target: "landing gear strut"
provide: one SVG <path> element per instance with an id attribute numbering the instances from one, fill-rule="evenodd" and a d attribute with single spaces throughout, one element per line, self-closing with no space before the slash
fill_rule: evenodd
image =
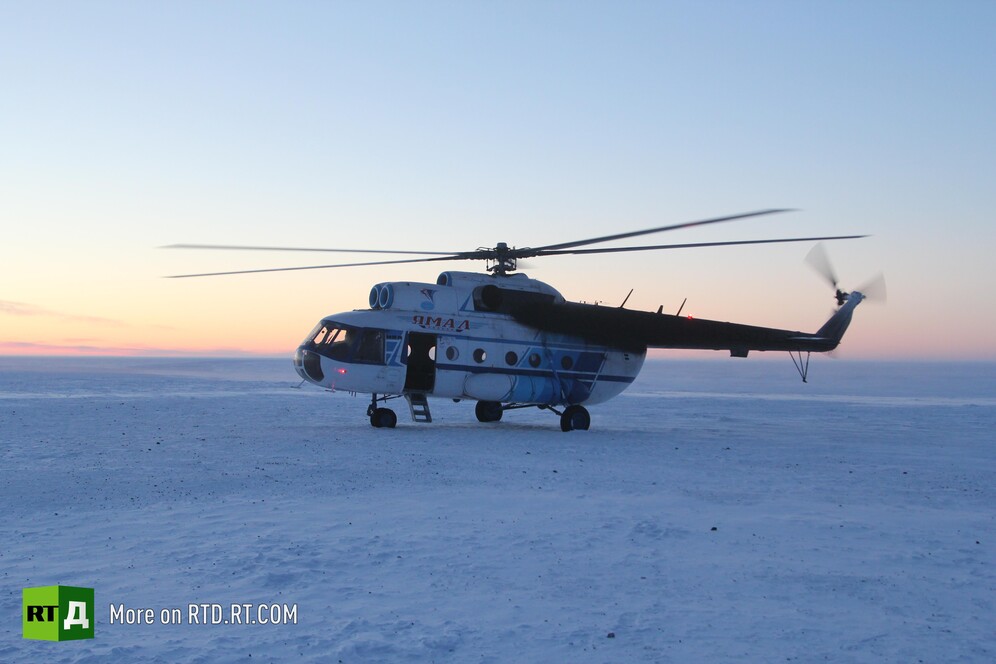
<path id="1" fill-rule="evenodd" d="M 562 431 L 566 432 L 574 430 L 588 430 L 591 422 L 590 414 L 583 406 L 575 404 L 567 406 L 563 412 L 550 405 L 542 404 L 526 404 L 512 403 L 504 404 L 494 401 L 478 401 L 475 408 L 476 417 L 481 422 L 497 422 L 501 420 L 505 410 L 511 410 L 532 407 L 550 411 L 560 417 Z"/>
<path id="2" fill-rule="evenodd" d="M 386 408 L 376 406 L 379 400 L 386 400 L 390 397 L 382 397 L 378 399 L 377 395 L 373 393 L 371 402 L 367 410 L 371 425 L 376 428 L 394 428 L 397 423 L 397 417 L 393 410 Z"/>
<path id="3" fill-rule="evenodd" d="M 569 405 L 561 415 L 561 427 L 562 431 L 567 432 L 573 430 L 588 430 L 590 426 L 590 416 L 587 410 L 583 406 L 577 405 Z"/>

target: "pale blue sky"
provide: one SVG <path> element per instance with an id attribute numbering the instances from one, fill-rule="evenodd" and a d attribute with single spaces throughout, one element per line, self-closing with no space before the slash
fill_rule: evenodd
<path id="1" fill-rule="evenodd" d="M 0 300 L 78 316 L 122 320 L 115 333 L 88 329 L 85 339 L 120 346 L 130 334 L 169 347 L 170 337 L 148 331 L 178 326 L 193 339 L 199 325 L 212 348 L 225 318 L 251 305 L 287 323 L 270 331 L 267 349 L 287 335 L 289 348 L 323 314 L 364 305 L 369 284 L 388 279 L 434 280 L 439 266 L 251 277 L 199 283 L 161 282 L 158 275 L 188 271 L 333 262 L 326 256 L 180 254 L 153 249 L 175 241 L 464 250 L 501 241 L 530 245 L 768 207 L 798 207 L 798 213 L 663 236 L 661 242 L 863 232 L 875 238 L 830 248 L 846 286 L 854 286 L 883 269 L 891 286 L 888 308 L 861 310 L 849 338 L 859 356 L 996 356 L 996 279 L 988 258 L 996 246 L 993 212 L 996 207 L 996 2 L 355 3 L 0 3 L 0 214 L 6 239 L 0 250 Z M 635 285 L 631 306 L 649 309 L 687 297 L 701 316 L 806 329 L 818 326 L 832 304 L 822 286 L 800 263 L 808 248 L 789 245 L 636 256 L 553 258 L 528 269 L 575 299 L 619 300 Z M 38 329 L 7 315 L 2 343 L 39 337 Z M 58 347 L 70 338 L 53 335 L 45 343 Z"/>

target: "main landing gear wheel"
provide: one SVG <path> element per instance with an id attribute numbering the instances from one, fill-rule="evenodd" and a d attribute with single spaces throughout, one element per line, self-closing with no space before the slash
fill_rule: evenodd
<path id="1" fill-rule="evenodd" d="M 590 416 L 587 410 L 583 407 L 579 405 L 571 405 L 566 408 L 561 416 L 561 427 L 562 431 L 567 432 L 573 430 L 588 430 L 590 426 Z"/>
<path id="2" fill-rule="evenodd" d="M 480 401 L 476 403 L 475 412 L 477 419 L 481 422 L 496 422 L 501 420 L 503 413 L 503 409 L 501 403 L 493 401 Z"/>
<path id="3" fill-rule="evenodd" d="M 377 408 L 370 414 L 370 422 L 373 427 L 378 428 L 394 428 L 397 423 L 397 417 L 393 410 L 386 408 Z"/>

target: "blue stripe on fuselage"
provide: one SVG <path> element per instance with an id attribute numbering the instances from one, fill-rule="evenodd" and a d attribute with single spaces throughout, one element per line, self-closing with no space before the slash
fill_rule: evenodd
<path id="1" fill-rule="evenodd" d="M 632 383 L 636 376 L 622 376 L 598 375 L 594 372 L 560 371 L 554 372 L 550 370 L 517 368 L 491 367 L 478 365 L 444 364 L 437 362 L 436 369 L 440 371 L 461 371 L 469 373 L 491 373 L 518 376 L 532 376 L 546 378 L 553 378 L 557 377 L 584 380 L 594 380 L 610 382 L 617 382 Z"/>

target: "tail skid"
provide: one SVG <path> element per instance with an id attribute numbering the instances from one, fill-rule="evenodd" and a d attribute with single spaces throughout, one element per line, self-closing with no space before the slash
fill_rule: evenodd
<path id="1" fill-rule="evenodd" d="M 834 350 L 839 344 L 851 321 L 854 310 L 866 296 L 856 290 L 849 294 L 838 291 L 838 297 L 843 300 L 842 306 L 831 317 L 815 334 L 811 340 L 822 345 L 816 352 L 828 352 Z M 808 382 L 808 374 L 810 354 L 815 349 L 801 350 L 789 351 L 790 357 L 804 383 Z M 806 353 L 804 358 L 802 352 Z"/>

